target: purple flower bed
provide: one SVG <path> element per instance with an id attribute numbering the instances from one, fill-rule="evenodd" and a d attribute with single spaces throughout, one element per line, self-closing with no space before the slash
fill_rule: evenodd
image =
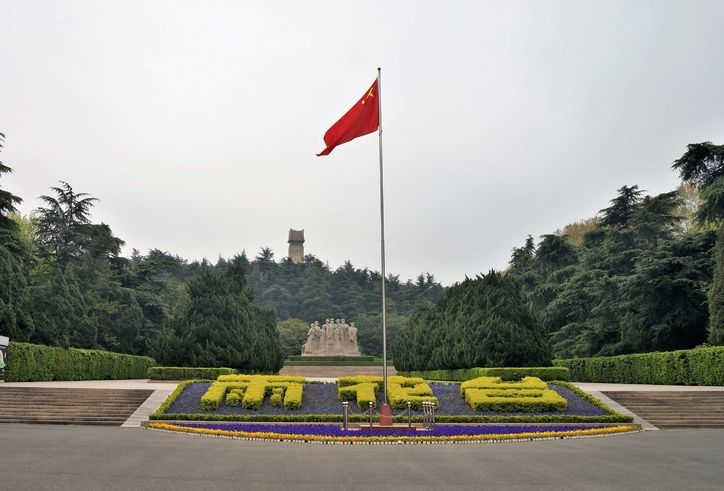
<path id="1" fill-rule="evenodd" d="M 581 424 L 537 425 L 437 425 L 431 430 L 418 430 L 402 428 L 383 428 L 367 429 L 363 427 L 358 430 L 345 430 L 338 424 L 283 424 L 279 423 L 271 424 L 241 423 L 178 423 L 177 426 L 192 428 L 246 432 L 277 433 L 291 435 L 308 435 L 338 437 L 352 436 L 379 437 L 393 436 L 398 437 L 430 437 L 463 436 L 487 434 L 509 434 L 555 432 L 574 431 L 595 428 L 602 425 Z"/>
<path id="2" fill-rule="evenodd" d="M 329 414 L 342 415 L 342 404 L 337 398 L 337 384 L 305 384 L 301 409 L 289 410 L 271 405 L 270 398 L 266 398 L 260 410 L 249 410 L 239 407 L 233 407 L 222 404 L 217 410 L 203 411 L 200 407 L 200 399 L 209 387 L 210 382 L 198 382 L 190 385 L 168 410 L 166 414 L 188 414 L 199 413 L 219 415 L 246 415 L 259 414 L 282 415 Z M 459 395 L 459 384 L 440 384 L 430 383 L 430 387 L 441 404 L 435 414 L 439 416 L 517 416 L 523 415 L 528 416 L 572 415 L 581 416 L 599 416 L 607 414 L 606 411 L 593 405 L 572 391 L 562 386 L 552 384 L 549 386 L 568 401 L 567 410 L 536 413 L 529 412 L 523 413 L 487 411 L 473 411 Z M 350 403 L 350 414 L 360 414 L 364 412 Z M 380 390 L 377 403 L 378 407 L 382 404 L 382 395 Z M 403 410 L 394 410 L 394 414 L 407 413 Z M 423 413 L 414 411 L 412 415 L 420 415 Z"/>

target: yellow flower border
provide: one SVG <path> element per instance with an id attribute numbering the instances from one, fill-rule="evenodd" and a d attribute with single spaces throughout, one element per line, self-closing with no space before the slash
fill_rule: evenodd
<path id="1" fill-rule="evenodd" d="M 302 435 L 271 432 L 251 432 L 185 427 L 167 423 L 147 423 L 142 426 L 148 429 L 172 432 L 178 432 L 232 439 L 277 441 L 305 443 L 342 444 L 433 444 L 456 443 L 489 443 L 582 438 L 618 434 L 633 433 L 643 431 L 639 425 L 622 425 L 594 428 L 582 430 L 514 433 L 508 434 L 490 434 L 443 436 L 434 437 L 430 436 L 409 437 L 403 436 L 325 436 L 310 434 Z"/>

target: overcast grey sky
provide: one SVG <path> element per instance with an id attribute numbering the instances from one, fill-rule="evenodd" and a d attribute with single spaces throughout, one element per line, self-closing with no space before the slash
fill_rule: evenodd
<path id="1" fill-rule="evenodd" d="M 228 258 L 244 250 L 252 259 L 262 247 L 272 247 L 278 260 L 287 255 L 288 228 L 305 229 L 306 249 L 336 269 L 348 258 L 356 266 L 380 270 L 378 138 L 373 133 L 336 148 L 329 157 L 314 156 L 324 148 L 323 133 L 365 92 L 382 66 L 387 271 L 407 279 L 428 271 L 446 285 L 507 264 L 512 248 L 522 245 L 528 233 L 536 237 L 598 213 L 623 185 L 637 185 L 652 195 L 673 190 L 679 181 L 670 164 L 693 142 L 724 143 L 724 2 L 720 1 L 191 1 L 82 1 L 0 0 L 0 132 L 7 134 L 1 161 L 15 169 L 0 185 L 24 199 L 21 210 L 25 215 L 42 204 L 37 198 L 61 180 L 100 199 L 93 211 L 93 221 L 107 223 L 126 244 L 124 254 L 158 248 L 190 260 Z"/>

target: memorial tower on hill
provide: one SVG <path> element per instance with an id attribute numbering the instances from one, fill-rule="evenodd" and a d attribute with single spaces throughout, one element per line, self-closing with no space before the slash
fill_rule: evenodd
<path id="1" fill-rule="evenodd" d="M 302 262 L 304 257 L 304 242 L 305 242 L 303 229 L 298 231 L 291 229 L 289 231 L 288 245 L 289 244 L 288 252 L 288 256 L 294 264 L 298 264 Z"/>

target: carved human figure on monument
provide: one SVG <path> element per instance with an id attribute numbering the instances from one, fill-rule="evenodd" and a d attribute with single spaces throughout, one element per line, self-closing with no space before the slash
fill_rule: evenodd
<path id="1" fill-rule="evenodd" d="M 325 337 L 325 353 L 323 354 L 329 355 L 334 354 L 335 338 L 335 328 L 333 319 L 329 319 L 324 327 Z"/>
<path id="2" fill-rule="evenodd" d="M 359 356 L 360 353 L 357 341 L 357 329 L 353 321 L 348 328 L 348 332 L 345 341 L 345 353 L 350 356 Z"/>
<path id="3" fill-rule="evenodd" d="M 304 345 L 302 350 L 303 354 L 320 354 L 320 342 L 323 332 L 317 320 L 312 324 L 310 324 L 310 328 L 308 331 L 308 336 L 307 341 Z"/>
<path id="4" fill-rule="evenodd" d="M 357 340 L 356 336 L 357 330 L 353 321 L 349 327 L 348 334 L 348 340 L 355 343 L 355 345 Z"/>
<path id="5" fill-rule="evenodd" d="M 334 341 L 331 353 L 330 354 L 336 355 L 343 354 L 342 343 L 342 331 L 341 326 L 338 318 L 334 326 Z"/>

